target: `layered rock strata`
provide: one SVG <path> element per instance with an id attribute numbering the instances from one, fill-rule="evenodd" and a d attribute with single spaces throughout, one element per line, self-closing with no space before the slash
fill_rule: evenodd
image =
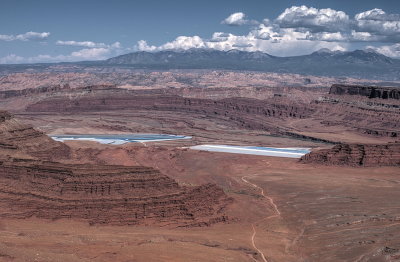
<path id="1" fill-rule="evenodd" d="M 329 165 L 358 166 L 400 166 L 400 143 L 392 143 L 388 144 L 373 144 L 369 145 L 357 144 L 339 144 L 330 149 L 325 149 L 312 152 L 303 156 L 300 161 L 304 163 L 313 163 Z"/>
<path id="2" fill-rule="evenodd" d="M 364 96 L 370 98 L 393 99 L 400 100 L 400 87 L 383 87 L 373 86 L 351 85 L 345 85 L 335 84 L 331 86 L 329 93 L 337 95 L 357 95 Z"/>
<path id="3" fill-rule="evenodd" d="M 287 95 L 280 95 L 259 99 L 232 97 L 233 93 L 240 97 L 243 93 L 233 91 L 229 98 L 223 98 L 212 89 L 196 90 L 187 90 L 180 93 L 174 89 L 129 90 L 105 85 L 99 85 L 73 89 L 68 88 L 44 93 L 33 94 L 29 99 L 25 96 L 16 98 L 4 99 L 4 104 L 12 107 L 14 99 L 18 101 L 17 108 L 30 113 L 68 113 L 72 114 L 90 112 L 103 112 L 128 110 L 152 114 L 158 112 L 170 114 L 180 114 L 191 119 L 205 118 L 222 123 L 233 128 L 253 130 L 262 130 L 274 135 L 286 136 L 323 142 L 336 142 L 322 137 L 314 137 L 307 135 L 311 132 L 320 132 L 313 127 L 321 127 L 322 133 L 327 132 L 330 128 L 363 135 L 378 137 L 388 137 L 389 141 L 400 137 L 400 100 L 392 99 L 370 99 L 365 96 L 341 95 L 331 94 L 317 98 L 314 93 L 286 90 Z M 330 92 L 335 94 L 334 89 L 344 85 L 334 85 Z M 321 94 L 319 89 L 316 94 Z"/>
<path id="4" fill-rule="evenodd" d="M 220 188 L 212 184 L 208 184 L 196 187 L 181 187 L 172 179 L 151 168 L 139 166 L 133 167 L 117 166 L 69 165 L 51 162 L 46 162 L 18 159 L 0 161 L 0 201 L 1 217 L 25 218 L 34 216 L 41 218 L 54 219 L 69 218 L 86 220 L 93 224 L 114 224 L 118 225 L 139 224 L 170 224 L 180 226 L 197 226 L 208 225 L 218 222 L 226 221 L 227 217 L 223 212 L 227 204 L 231 201 Z"/>
<path id="5" fill-rule="evenodd" d="M 231 98 L 216 100 L 209 99 L 189 98 L 173 95 L 138 95 L 130 92 L 110 90 L 101 90 L 88 94 L 72 97 L 60 96 L 44 99 L 34 104 L 28 106 L 26 110 L 30 112 L 81 112 L 129 110 L 161 111 L 164 112 L 177 112 L 195 116 L 205 117 L 231 123 L 230 125 L 242 128 L 257 130 L 264 130 L 273 133 L 279 133 L 279 127 L 273 123 L 271 125 L 271 119 L 282 120 L 290 118 L 295 119 L 303 119 L 309 117 L 314 112 L 314 108 L 310 106 L 305 107 L 294 102 L 288 101 L 284 98 L 274 98 L 267 101 L 247 98 Z"/>

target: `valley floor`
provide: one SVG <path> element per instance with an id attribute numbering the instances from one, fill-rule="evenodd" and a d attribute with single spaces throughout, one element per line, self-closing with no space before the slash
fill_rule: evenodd
<path id="1" fill-rule="evenodd" d="M 183 185 L 195 185 L 211 182 L 218 185 L 235 200 L 228 212 L 230 220 L 226 223 L 205 227 L 183 228 L 144 226 L 91 226 L 81 221 L 67 220 L 51 221 L 33 218 L 25 220 L 1 219 L 0 224 L 0 257 L 7 261 L 188 261 L 377 261 L 395 261 L 399 258 L 400 238 L 400 190 L 399 169 L 394 167 L 364 168 L 324 167 L 301 164 L 295 159 L 197 151 L 188 149 L 180 149 L 170 146 L 160 146 L 129 144 L 122 146 L 99 145 L 92 142 L 68 142 L 75 150 L 75 161 L 97 161 L 108 163 L 130 165 L 140 164 L 157 168 Z M 90 149 L 96 159 L 88 160 L 85 151 Z"/>

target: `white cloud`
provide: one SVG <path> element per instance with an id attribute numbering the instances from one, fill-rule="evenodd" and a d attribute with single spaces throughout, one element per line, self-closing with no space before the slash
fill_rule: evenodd
<path id="1" fill-rule="evenodd" d="M 179 36 L 174 40 L 170 42 L 168 42 L 160 46 L 149 46 L 146 41 L 142 40 L 138 41 L 136 48 L 140 51 L 157 51 L 175 49 L 181 49 L 185 50 L 193 48 L 206 48 L 205 41 L 204 43 L 203 39 L 198 36 Z"/>
<path id="2" fill-rule="evenodd" d="M 282 28 L 290 28 L 300 32 L 308 32 L 307 39 L 321 41 L 333 41 L 356 42 L 362 41 L 387 42 L 400 42 L 400 14 L 388 14 L 380 9 L 373 9 L 355 15 L 354 19 L 351 19 L 345 12 L 332 9 L 318 9 L 311 7 L 304 6 L 295 6 L 288 8 L 274 20 L 273 24 Z M 263 20 L 271 24 L 268 19 Z"/>
<path id="3" fill-rule="evenodd" d="M 0 64 L 11 64 L 20 63 L 24 61 L 24 58 L 16 55 L 15 54 L 11 54 L 9 55 L 8 55 L 4 57 L 0 58 Z"/>
<path id="4" fill-rule="evenodd" d="M 368 46 L 367 48 L 373 49 L 373 50 L 386 56 L 396 58 L 400 58 L 400 43 L 396 43 L 398 44 L 390 45 L 386 45 L 378 47 Z"/>
<path id="5" fill-rule="evenodd" d="M 97 43 L 90 41 L 64 41 L 58 40 L 56 43 L 56 45 L 71 46 L 86 47 L 91 48 L 106 47 L 107 45 L 103 43 Z"/>
<path id="6" fill-rule="evenodd" d="M 118 42 L 116 42 L 110 45 L 108 45 L 104 43 L 98 43 L 90 41 L 74 41 L 72 40 L 68 41 L 64 41 L 58 40 L 56 43 L 56 45 L 69 46 L 84 47 L 91 48 L 120 48 L 121 46 L 122 45 Z"/>
<path id="7" fill-rule="evenodd" d="M 369 10 L 355 15 L 355 19 L 358 20 L 366 20 L 385 21 L 399 21 L 400 19 L 400 15 L 398 14 L 388 14 L 384 11 L 382 9 L 374 8 L 376 9 Z"/>
<path id="8" fill-rule="evenodd" d="M 58 55 L 54 56 L 43 54 L 31 57 L 21 57 L 13 54 L 0 58 L 0 64 L 6 64 L 29 63 L 56 62 L 71 62 L 89 60 L 103 60 L 109 58 L 113 56 L 119 55 L 128 51 L 132 50 L 128 48 L 124 49 L 118 41 L 110 45 L 104 44 L 104 47 L 84 48 L 66 55 Z M 83 46 L 81 45 L 73 45 L 74 46 Z M 88 46 L 93 46 L 92 44 Z"/>
<path id="9" fill-rule="evenodd" d="M 372 9 L 355 15 L 356 30 L 360 32 L 367 32 L 377 36 L 376 38 L 380 41 L 385 42 L 400 42 L 400 14 L 388 14 L 380 9 Z"/>
<path id="10" fill-rule="evenodd" d="M 349 38 L 340 32 L 336 32 L 332 33 L 328 32 L 317 32 L 319 33 L 309 34 L 306 38 L 306 39 L 311 40 L 323 41 L 332 42 L 340 42 L 345 41 Z"/>
<path id="11" fill-rule="evenodd" d="M 157 47 L 155 46 L 149 46 L 145 40 L 141 40 L 137 42 L 137 44 L 136 49 L 140 51 L 149 51 L 147 52 L 157 51 Z"/>
<path id="12" fill-rule="evenodd" d="M 72 52 L 70 56 L 79 60 L 100 60 L 105 59 L 111 54 L 111 50 L 107 48 L 91 48 L 89 49 L 83 49 L 78 51 Z"/>
<path id="13" fill-rule="evenodd" d="M 210 38 L 209 41 L 212 42 L 222 42 L 227 40 L 230 34 L 222 32 L 217 32 L 213 33 L 211 40 Z"/>
<path id="14" fill-rule="evenodd" d="M 159 48 L 164 49 L 183 49 L 198 48 L 202 48 L 206 47 L 203 40 L 198 36 L 189 36 L 191 37 L 185 36 L 178 36 L 174 41 L 166 43 Z"/>
<path id="15" fill-rule="evenodd" d="M 291 8 L 287 8 L 282 14 L 281 13 L 275 21 L 281 28 L 305 28 L 313 32 L 336 32 L 345 28 L 349 26 L 349 22 L 350 20 L 348 15 L 342 11 L 338 11 L 329 8 L 325 9 L 317 9 L 312 7 L 308 7 L 303 5 L 304 6 L 292 6 Z"/>
<path id="16" fill-rule="evenodd" d="M 42 40 L 46 40 L 50 35 L 50 33 L 48 32 L 44 32 L 40 33 L 38 32 L 34 32 L 30 31 L 23 34 L 13 35 L 0 35 L 0 40 L 7 41 L 13 41 L 18 40 L 23 41 L 27 41 L 36 40 L 34 41 Z"/>
<path id="17" fill-rule="evenodd" d="M 249 20 L 245 19 L 246 15 L 244 13 L 240 12 L 235 12 L 237 13 L 234 13 L 229 16 L 220 23 L 225 24 L 233 26 L 238 26 L 248 24 L 257 24 L 257 21 L 253 20 Z"/>
<path id="18" fill-rule="evenodd" d="M 144 51 L 158 51 L 172 49 L 209 48 L 220 50 L 237 49 L 247 51 L 260 51 L 280 56 L 307 54 L 322 48 L 344 51 L 349 49 L 352 42 L 386 42 L 395 41 L 397 32 L 400 28 L 397 24 L 400 15 L 388 14 L 378 8 L 358 14 L 354 18 L 350 18 L 345 12 L 328 8 L 320 9 L 304 6 L 293 6 L 285 10 L 274 20 L 265 18 L 262 23 L 254 23 L 248 33 L 243 35 L 235 35 L 230 33 L 216 32 L 208 39 L 197 36 L 179 36 L 174 40 L 158 46 L 150 45 L 144 40 L 138 42 L 136 49 Z M 255 20 L 248 20 L 243 12 L 238 12 L 229 16 L 221 23 L 232 25 L 243 25 Z M 363 23 L 376 24 L 376 28 L 363 26 Z"/>
<path id="19" fill-rule="evenodd" d="M 246 35 L 236 35 L 229 33 L 215 32 L 211 39 L 203 39 L 198 36 L 181 36 L 170 42 L 159 46 L 149 45 L 143 40 L 139 41 L 136 48 L 141 51 L 150 51 L 150 52 L 174 49 L 182 49 L 187 50 L 193 48 L 207 48 L 225 51 L 236 49 L 244 51 L 259 51 L 278 56 L 284 56 L 306 54 L 316 51 L 322 48 L 328 48 L 332 50 L 338 50 L 345 51 L 349 46 L 345 43 L 339 43 L 324 41 L 315 41 L 306 39 L 309 33 L 298 32 L 293 29 L 283 29 L 279 32 L 276 32 L 273 27 L 260 24 L 258 27 L 253 29 Z"/>

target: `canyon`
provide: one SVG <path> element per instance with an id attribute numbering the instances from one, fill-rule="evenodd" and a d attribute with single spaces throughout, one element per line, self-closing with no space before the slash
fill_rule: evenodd
<path id="1" fill-rule="evenodd" d="M 185 126 L 190 129 L 194 118 L 200 118 L 222 123 L 233 128 L 266 132 L 270 135 L 278 135 L 330 143 L 343 142 L 351 142 L 348 136 L 359 137 L 356 141 L 365 141 L 361 137 L 368 137 L 374 141 L 395 142 L 399 136 L 400 122 L 399 101 L 390 99 L 372 99 L 367 97 L 344 94 L 333 94 L 334 85 L 328 94 L 326 89 L 319 89 L 315 90 L 295 87 L 289 89 L 267 88 L 259 89 L 252 95 L 246 87 L 236 93 L 241 97 L 235 97 L 232 89 L 218 89 L 218 94 L 214 88 L 198 89 L 162 89 L 134 90 L 108 85 L 97 85 L 80 88 L 51 88 L 34 92 L 28 91 L 16 91 L 11 95 L 1 100 L 0 108 L 7 109 L 15 113 L 25 115 L 45 115 L 50 113 L 79 114 L 78 118 L 86 114 L 91 115 L 97 113 L 105 117 L 109 114 L 120 112 L 148 117 L 157 116 L 157 121 L 161 121 L 162 115 L 173 115 L 182 117 Z M 247 98 L 239 95 L 247 92 Z M 335 135 L 330 131 L 335 128 Z M 375 120 L 379 115 L 379 121 Z"/>
<path id="2" fill-rule="evenodd" d="M 254 72 L 182 70 L 178 71 L 98 73 L 22 73 L 10 74 L 0 80 L 0 113 L 0 259 L 20 261 L 36 259 L 40 261 L 265 261 L 386 261 L 395 262 L 400 256 L 399 170 L 400 102 L 396 97 L 396 87 L 371 81 Z M 128 135 L 133 133 L 171 134 L 188 136 L 192 139 L 133 143 L 118 145 L 101 144 L 91 141 L 54 141 L 47 135 L 114 135 Z M 284 148 L 306 148 L 312 151 L 300 159 L 200 151 L 191 146 L 206 145 L 258 146 Z M 394 91 L 383 97 L 382 85 Z"/>

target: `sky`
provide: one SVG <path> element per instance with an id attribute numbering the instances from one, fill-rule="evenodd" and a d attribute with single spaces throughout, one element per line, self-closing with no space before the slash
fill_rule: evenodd
<path id="1" fill-rule="evenodd" d="M 0 64 L 31 63 L 94 60 L 106 59 L 118 55 L 138 51 L 146 51 L 153 52 L 172 49 L 209 48 L 221 50 L 239 49 L 245 51 L 259 51 L 278 56 L 288 56 L 308 54 L 323 48 L 332 50 L 347 51 L 358 49 L 369 49 L 394 58 L 400 58 L 400 0 L 212 0 L 134 0 L 112 0 L 107 1 L 99 0 L 0 0 Z"/>

